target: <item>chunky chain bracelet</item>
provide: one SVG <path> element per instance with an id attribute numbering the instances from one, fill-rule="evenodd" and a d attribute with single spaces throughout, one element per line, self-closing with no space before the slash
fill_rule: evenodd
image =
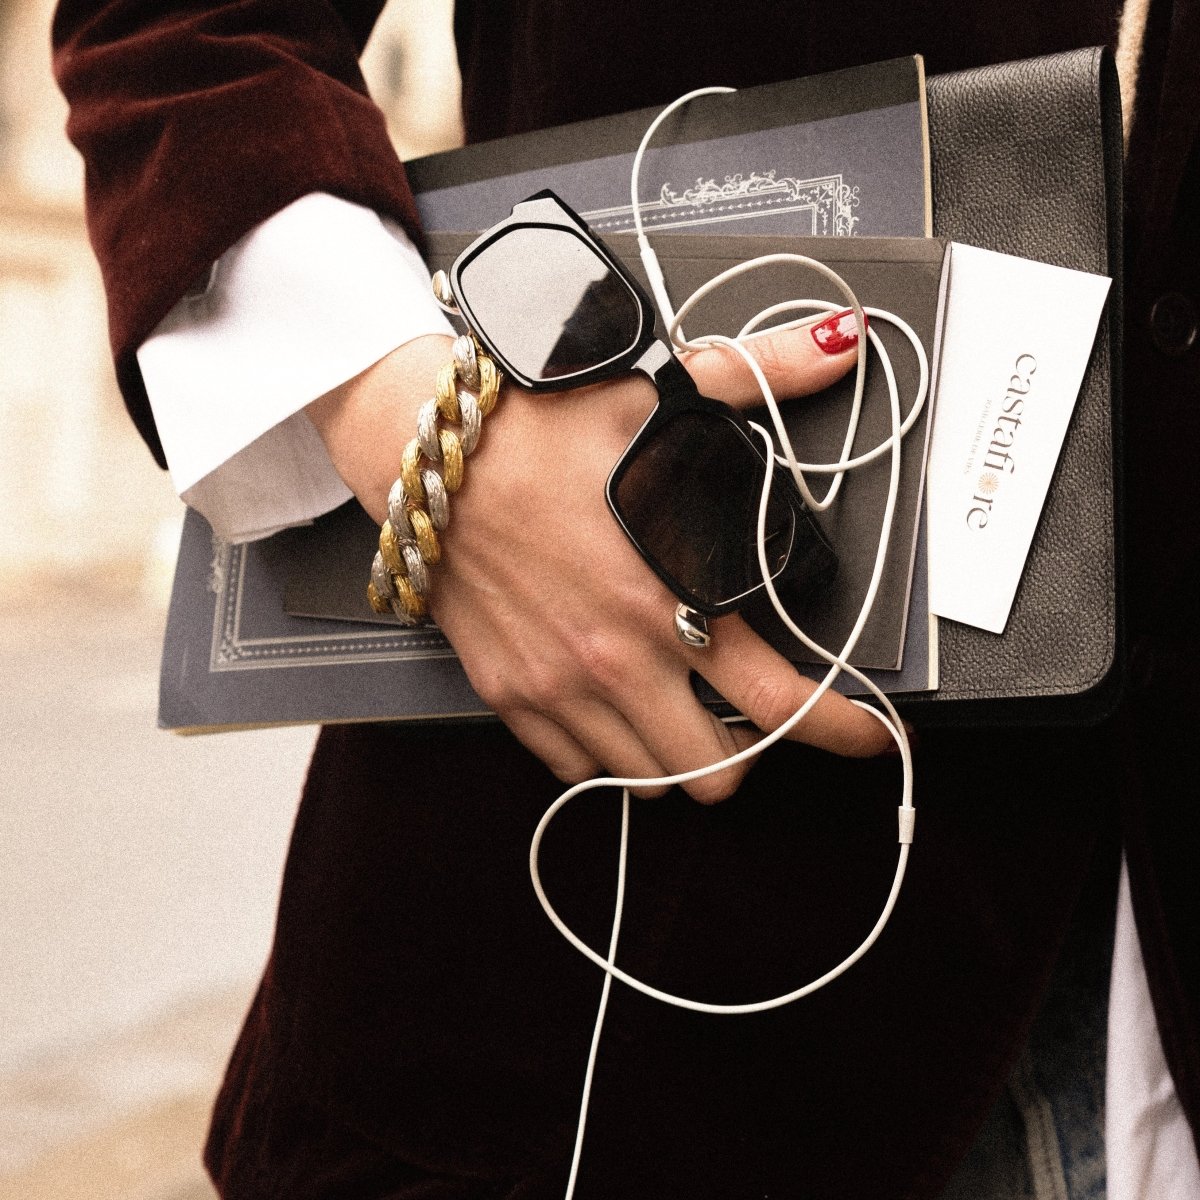
<path id="1" fill-rule="evenodd" d="M 402 456 L 400 474 L 388 494 L 388 517 L 381 528 L 378 551 L 373 559 L 367 593 L 373 611 L 394 614 L 404 625 L 415 626 L 428 621 L 430 582 L 429 568 L 440 560 L 441 548 L 438 535 L 449 523 L 449 496 L 458 491 L 463 482 L 464 460 L 478 445 L 483 419 L 494 409 L 502 377 L 491 358 L 484 353 L 470 334 L 455 338 L 452 359 L 438 372 L 435 395 L 419 410 L 417 434 L 408 444 Z"/>

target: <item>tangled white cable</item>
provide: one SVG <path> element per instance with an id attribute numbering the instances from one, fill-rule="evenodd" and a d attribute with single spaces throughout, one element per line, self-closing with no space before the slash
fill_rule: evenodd
<path id="1" fill-rule="evenodd" d="M 902 439 L 920 415 L 929 390 L 928 357 L 915 333 L 898 315 L 861 305 L 847 283 L 826 265 L 798 254 L 770 254 L 733 267 L 704 284 L 674 312 L 656 256 L 644 234 L 638 202 L 638 181 L 645 148 L 662 121 L 680 106 L 699 96 L 734 91 L 730 88 L 705 88 L 684 95 L 663 110 L 646 131 L 634 160 L 631 181 L 633 212 L 642 260 L 673 343 L 680 351 L 720 346 L 740 355 L 754 375 L 771 418 L 780 449 L 777 453 L 767 430 L 752 422 L 752 427 L 763 440 L 766 463 L 777 460 L 788 467 L 804 499 L 816 512 L 828 508 L 836 499 L 846 472 L 890 455 L 889 486 L 871 578 L 857 618 L 839 653 L 820 647 L 802 631 L 783 606 L 771 577 L 765 552 L 765 529 L 772 473 L 768 465 L 761 490 L 757 526 L 758 560 L 767 593 L 778 616 L 797 639 L 829 664 L 829 669 L 804 704 L 782 725 L 749 748 L 701 769 L 657 778 L 602 777 L 580 783 L 563 792 L 542 817 L 531 841 L 529 865 L 534 890 L 547 916 L 563 936 L 605 974 L 586 1072 L 566 1200 L 571 1200 L 578 1175 L 591 1088 L 604 1018 L 613 978 L 651 998 L 692 1011 L 724 1015 L 750 1014 L 777 1008 L 811 994 L 843 974 L 869 950 L 881 934 L 894 909 L 903 881 L 915 828 L 910 747 L 903 722 L 882 689 L 848 661 L 870 615 L 883 574 L 899 489 Z M 780 996 L 737 1004 L 713 1004 L 668 993 L 628 974 L 616 965 L 625 887 L 631 787 L 680 785 L 750 759 L 786 736 L 809 712 L 843 671 L 855 678 L 880 702 L 883 712 L 858 700 L 852 701 L 883 723 L 900 750 L 903 778 L 898 818 L 898 860 L 891 888 L 876 923 L 855 950 L 823 975 Z M 764 322 L 786 313 L 839 311 L 848 306 L 854 311 L 859 333 L 857 370 L 851 410 L 840 458 L 831 464 L 799 463 L 770 385 L 745 341 L 752 340 Z M 599 788 L 622 788 L 622 812 L 616 899 L 607 956 L 587 945 L 562 920 L 544 890 L 539 871 L 539 853 L 544 833 L 558 812 L 577 795 Z M 823 275 L 843 296 L 845 305 L 810 299 L 778 303 L 758 314 L 733 338 L 713 334 L 689 342 L 682 334 L 681 321 L 701 299 L 742 273 L 780 263 L 802 266 Z M 888 386 L 891 434 L 871 450 L 852 456 L 863 399 L 868 338 L 878 357 Z M 919 386 L 910 410 L 901 417 L 897 385 L 890 358 L 875 329 L 867 326 L 866 316 L 892 323 L 911 343 L 919 365 Z M 822 499 L 814 497 L 805 474 L 829 475 L 833 477 Z M 772 331 L 801 324 L 800 319 L 772 327 Z"/>

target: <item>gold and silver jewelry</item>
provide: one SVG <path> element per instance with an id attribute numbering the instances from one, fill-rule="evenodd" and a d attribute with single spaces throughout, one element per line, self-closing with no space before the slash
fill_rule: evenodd
<path id="1" fill-rule="evenodd" d="M 399 476 L 388 493 L 388 518 L 383 525 L 366 592 L 373 612 L 394 614 L 404 625 L 413 626 L 426 622 L 431 579 L 427 567 L 440 561 L 441 545 L 437 534 L 449 525 L 449 498 L 463 483 L 464 459 L 478 446 L 483 418 L 493 411 L 502 377 L 492 361 L 469 334 L 454 339 L 452 360 L 439 370 L 435 395 L 419 410 L 417 435 L 404 447 Z"/>
<path id="2" fill-rule="evenodd" d="M 708 648 L 711 642 L 711 638 L 706 617 L 695 609 L 680 602 L 675 608 L 674 627 L 677 638 L 685 645 L 695 648 Z"/>

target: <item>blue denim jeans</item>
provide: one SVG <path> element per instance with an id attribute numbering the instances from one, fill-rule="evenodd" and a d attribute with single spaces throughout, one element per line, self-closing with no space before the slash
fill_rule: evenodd
<path id="1" fill-rule="evenodd" d="M 1108 991 L 1112 948 L 1113 906 L 1102 897 L 1081 908 L 1048 989 L 1046 999 L 1006 1089 L 941 1200 L 1104 1200 L 1106 1193 L 1104 1115 Z"/>

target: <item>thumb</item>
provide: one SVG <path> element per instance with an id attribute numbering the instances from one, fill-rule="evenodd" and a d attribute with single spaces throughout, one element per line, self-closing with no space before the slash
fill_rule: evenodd
<path id="1" fill-rule="evenodd" d="M 743 343 L 756 359 L 777 398 L 782 399 L 813 394 L 833 384 L 856 365 L 859 338 L 854 310 L 847 309 L 790 329 L 769 331 L 746 338 Z M 703 395 L 742 407 L 753 407 L 762 403 L 761 393 L 753 373 L 740 354 L 726 346 L 716 345 L 684 355 L 682 360 Z"/>

